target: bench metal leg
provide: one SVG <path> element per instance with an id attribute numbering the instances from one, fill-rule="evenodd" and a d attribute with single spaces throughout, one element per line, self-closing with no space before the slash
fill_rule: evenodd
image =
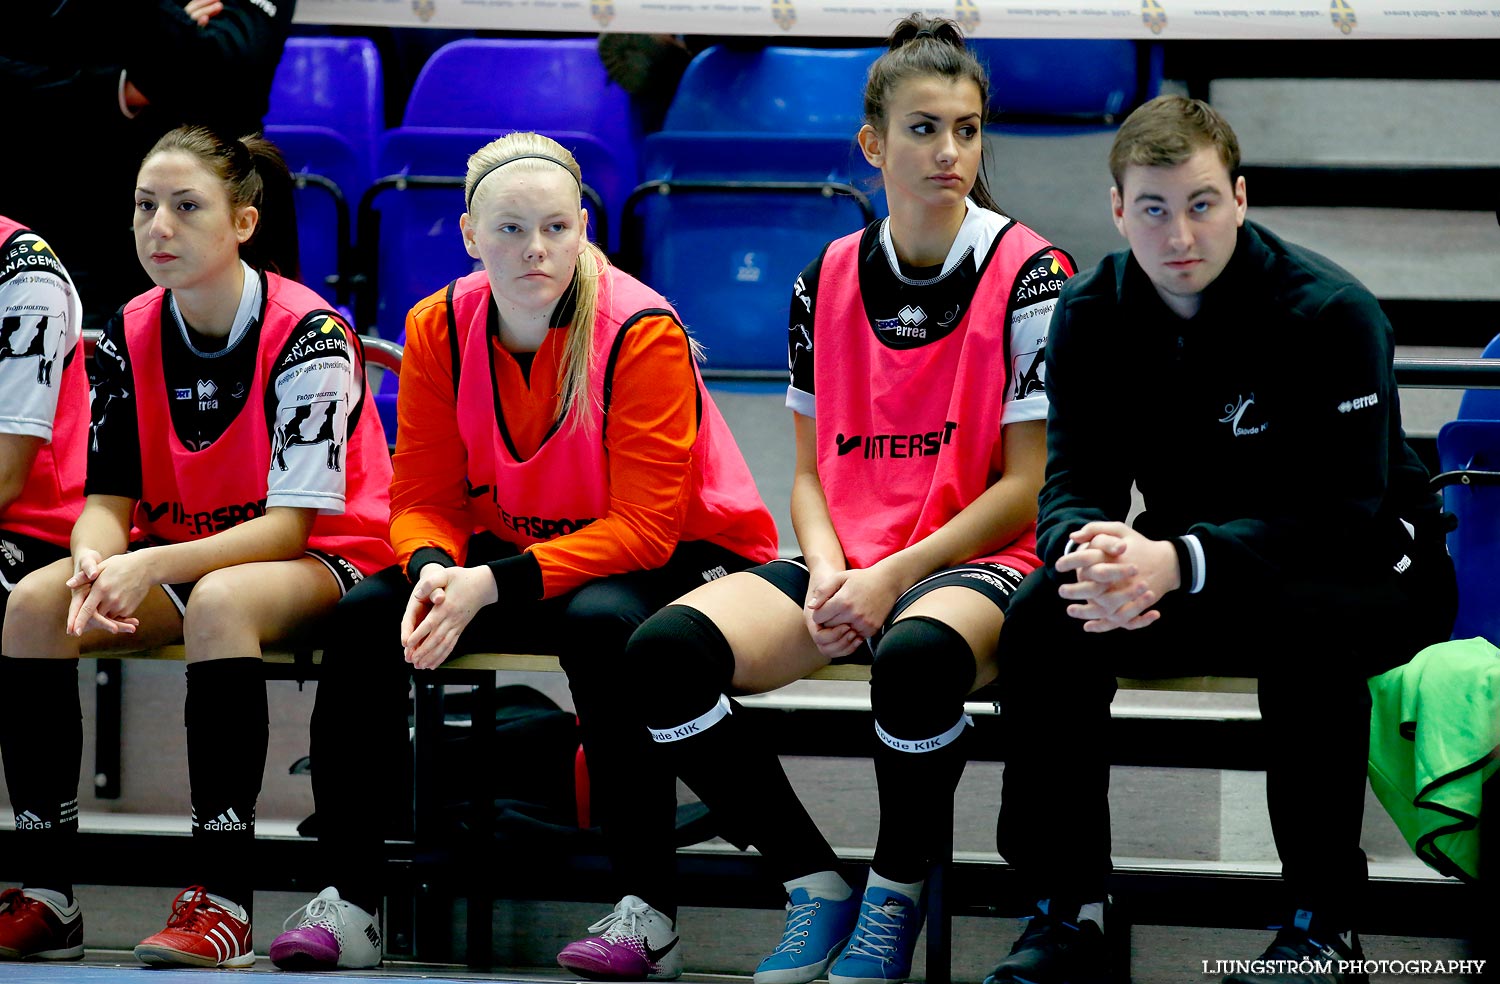
<path id="1" fill-rule="evenodd" d="M 953 805 L 950 799 L 940 807 L 946 810 L 946 821 L 940 827 L 946 834 L 941 844 L 935 846 L 935 861 L 929 872 L 926 888 L 927 902 L 926 937 L 926 984 L 951 984 L 952 940 L 952 917 L 945 898 L 949 869 L 953 852 Z"/>
<path id="2" fill-rule="evenodd" d="M 118 799 L 121 793 L 122 691 L 123 668 L 120 659 L 97 659 L 96 674 L 96 704 L 95 765 L 93 781 L 95 797 L 102 799 Z"/>
<path id="3" fill-rule="evenodd" d="M 467 963 L 470 968 L 488 968 L 493 962 L 493 917 L 494 893 L 490 882 L 495 875 L 494 854 L 494 768 L 504 767 L 494 756 L 495 674 L 488 673 L 478 680 L 471 695 L 471 739 L 474 751 L 473 761 L 492 766 L 480 769 L 473 778 L 471 827 L 475 862 L 472 876 L 467 881 Z"/>
<path id="4" fill-rule="evenodd" d="M 443 711 L 443 685 L 430 679 L 431 674 L 417 674 L 414 683 L 414 756 L 413 778 L 414 839 L 419 857 L 426 857 L 440 849 L 440 807 L 442 793 L 438 779 L 442 737 Z M 419 882 L 413 907 L 414 939 L 416 955 L 423 961 L 436 962 L 450 960 L 452 951 L 451 905 L 445 904 L 431 884 Z"/>
<path id="5" fill-rule="evenodd" d="M 404 886 L 400 893 L 389 893 L 384 897 L 383 924 L 383 939 L 384 951 L 387 956 L 413 960 L 416 956 L 414 941 L 415 911 L 414 897 L 408 887 Z"/>

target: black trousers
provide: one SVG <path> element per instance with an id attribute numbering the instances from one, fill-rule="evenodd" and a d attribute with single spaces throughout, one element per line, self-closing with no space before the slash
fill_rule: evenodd
<path id="1" fill-rule="evenodd" d="M 455 652 L 514 651 L 558 654 L 577 708 L 591 780 L 591 809 L 603 829 L 620 894 L 634 894 L 667 911 L 675 911 L 674 870 L 675 778 L 651 755 L 648 731 L 621 697 L 624 646 L 636 628 L 655 611 L 708 579 L 720 568 L 734 573 L 753 563 L 715 544 L 682 542 L 664 567 L 601 578 L 560 597 L 519 605 L 500 602 L 480 611 L 460 638 Z M 411 756 L 406 717 L 412 670 L 403 658 L 398 629 L 412 588 L 401 569 L 392 567 L 364 580 L 338 604 L 329 629 L 311 727 L 314 794 L 329 880 L 345 898 L 372 910 L 385 892 L 375 879 L 385 833 L 400 830 L 411 808 L 411 787 L 401 781 Z M 489 534 L 479 534 L 470 542 L 469 563 L 478 564 L 515 551 Z"/>
<path id="2" fill-rule="evenodd" d="M 1022 585 L 1004 627 L 999 685 L 1008 754 L 997 833 L 998 851 L 1017 869 L 1032 896 L 1091 901 L 1103 899 L 1110 862 L 1109 775 L 1109 708 L 1119 675 L 1141 678 L 1206 674 L 1256 676 L 1264 729 L 1269 814 L 1291 907 L 1309 910 L 1324 924 L 1348 929 L 1358 914 L 1356 900 L 1368 872 L 1359 844 L 1365 794 L 1370 704 L 1366 678 L 1408 661 L 1420 648 L 1447 639 L 1457 610 L 1453 566 L 1440 537 L 1413 546 L 1411 566 L 1402 575 L 1387 567 L 1341 582 L 1260 582 L 1253 597 L 1217 599 L 1174 592 L 1162 601 L 1160 620 L 1140 630 L 1087 634 L 1057 594 L 1059 574 L 1039 569 Z"/>

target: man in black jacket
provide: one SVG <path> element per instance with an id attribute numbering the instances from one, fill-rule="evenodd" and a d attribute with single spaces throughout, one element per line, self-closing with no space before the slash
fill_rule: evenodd
<path id="1" fill-rule="evenodd" d="M 1044 565 L 1020 589 L 1004 629 L 1007 652 L 1024 654 L 1001 669 L 1003 720 L 1010 731 L 998 847 L 1039 901 L 1037 917 L 991 979 L 1040 983 L 1105 979 L 1103 902 L 1110 863 L 1107 730 L 1116 674 L 1142 677 L 1213 673 L 1257 677 L 1264 732 L 1268 806 L 1287 891 L 1283 927 L 1253 974 L 1230 976 L 1233 983 L 1363 981 L 1337 964 L 1362 955 L 1353 930 L 1367 863 L 1360 847 L 1370 706 L 1366 680 L 1449 636 L 1457 600 L 1439 501 L 1402 433 L 1390 327 L 1373 295 L 1341 267 L 1248 221 L 1237 140 L 1226 122 L 1207 104 L 1167 95 L 1142 106 L 1120 127 L 1111 154 L 1113 219 L 1131 247 L 1067 283 L 1054 314 L 1045 364 L 1050 402 L 1047 476 L 1039 499 L 1038 550 Z M 1134 482 L 1146 509 L 1127 526 Z"/>
<path id="2" fill-rule="evenodd" d="M 260 131 L 272 83 L 290 28 L 296 0 L 14 0 L 6 3 L 4 32 L 0 36 L 0 95 L 6 115 L 0 130 L 8 139 L 0 161 L 0 213 L 48 232 L 49 240 L 67 260 L 84 306 L 84 328 L 100 328 L 121 304 L 152 285 L 136 261 L 131 227 L 134 181 L 143 157 L 160 136 L 182 124 L 202 124 L 233 137 Z"/>

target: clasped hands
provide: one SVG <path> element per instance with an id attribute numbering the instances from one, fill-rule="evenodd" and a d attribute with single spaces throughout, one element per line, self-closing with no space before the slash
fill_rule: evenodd
<path id="1" fill-rule="evenodd" d="M 804 610 L 804 619 L 808 632 L 821 654 L 830 659 L 847 656 L 879 631 L 906 586 L 890 566 L 882 562 L 865 569 L 811 572 Z"/>
<path id="2" fill-rule="evenodd" d="M 424 566 L 409 598 L 402 622 L 400 638 L 406 660 L 416 669 L 433 669 L 441 665 L 453 651 L 460 636 L 480 609 L 498 600 L 498 588 L 493 574 L 488 567 L 448 567 L 429 563 Z"/>
<path id="3" fill-rule="evenodd" d="M 1061 585 L 1057 591 L 1062 598 L 1073 603 L 1067 606 L 1067 614 L 1084 622 L 1084 632 L 1101 633 L 1118 629 L 1135 630 L 1154 623 L 1162 615 L 1155 605 L 1169 592 L 1181 586 L 1181 574 L 1176 550 L 1171 542 L 1147 538 L 1122 522 L 1091 522 L 1069 536 L 1077 546 L 1058 560 L 1054 568 L 1061 573 L 1075 572 L 1078 581 Z"/>
<path id="4" fill-rule="evenodd" d="M 140 625 L 134 614 L 151 588 L 160 583 L 150 574 L 150 547 L 138 551 L 116 554 L 104 559 L 98 550 L 80 549 L 74 557 L 74 574 L 65 582 L 71 593 L 66 629 L 68 636 L 79 637 L 94 628 L 116 634 L 133 634 Z"/>

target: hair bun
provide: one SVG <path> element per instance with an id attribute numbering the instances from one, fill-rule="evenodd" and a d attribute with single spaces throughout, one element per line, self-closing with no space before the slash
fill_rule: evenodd
<path id="1" fill-rule="evenodd" d="M 897 24 L 888 39 L 887 48 L 893 51 L 911 43 L 927 40 L 949 45 L 962 51 L 966 48 L 963 32 L 957 23 L 950 19 L 930 16 L 914 12 Z"/>

